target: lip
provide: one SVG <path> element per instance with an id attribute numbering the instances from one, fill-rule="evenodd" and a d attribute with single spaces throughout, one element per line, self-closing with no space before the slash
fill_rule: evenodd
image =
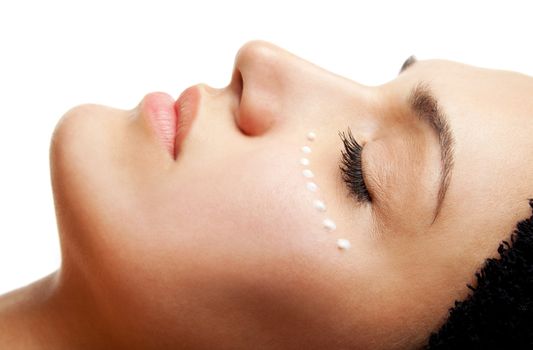
<path id="1" fill-rule="evenodd" d="M 189 131 L 196 116 L 201 96 L 198 86 L 194 85 L 184 90 L 176 101 L 168 94 L 163 92 L 153 92 L 146 95 L 143 99 L 141 105 L 142 112 L 147 118 L 155 134 L 171 156 L 175 160 L 181 149 L 185 138 Z"/>
<path id="2" fill-rule="evenodd" d="M 201 93 L 199 85 L 193 85 L 182 92 L 174 104 L 174 108 L 177 119 L 175 130 L 174 159 L 178 156 L 182 149 L 184 140 L 191 128 L 196 118 L 201 98 Z"/>

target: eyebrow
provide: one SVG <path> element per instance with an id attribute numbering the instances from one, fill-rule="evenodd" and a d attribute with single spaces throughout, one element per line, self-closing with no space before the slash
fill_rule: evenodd
<path id="1" fill-rule="evenodd" d="M 417 57 L 416 59 L 415 55 L 410 55 L 402 65 L 400 70 L 398 74 L 400 74 L 413 64 L 416 62 L 417 62 Z"/>
<path id="2" fill-rule="evenodd" d="M 410 93 L 409 100 L 409 107 L 413 113 L 422 121 L 429 125 L 437 134 L 439 142 L 441 157 L 441 163 L 440 182 L 436 205 L 433 220 L 431 226 L 435 221 L 440 212 L 450 182 L 454 161 L 453 151 L 455 140 L 450 127 L 448 119 L 441 107 L 438 101 L 426 82 L 421 82 L 414 86 Z"/>

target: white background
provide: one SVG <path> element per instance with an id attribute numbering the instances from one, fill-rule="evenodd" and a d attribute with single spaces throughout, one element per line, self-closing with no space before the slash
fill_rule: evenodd
<path id="1" fill-rule="evenodd" d="M 229 81 L 235 55 L 241 45 L 252 39 L 267 40 L 331 71 L 368 85 L 381 84 L 394 78 L 404 60 L 413 53 L 420 59 L 444 58 L 481 66 L 514 70 L 533 75 L 533 13 L 527 2 L 421 1 L 292 1 L 167 1 L 123 2 L 101 1 L 1 1 L 0 7 L 0 294 L 25 285 L 54 271 L 60 264 L 59 244 L 50 182 L 48 153 L 51 134 L 61 114 L 77 104 L 91 102 L 127 109 L 133 108 L 147 92 L 164 90 L 176 98 L 185 87 L 201 82 L 223 88 Z"/>

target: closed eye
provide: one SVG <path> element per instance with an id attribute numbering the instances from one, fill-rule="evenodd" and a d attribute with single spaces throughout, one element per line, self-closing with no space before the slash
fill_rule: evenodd
<path id="1" fill-rule="evenodd" d="M 344 145 L 344 150 L 341 152 L 342 156 L 340 168 L 344 182 L 345 182 L 352 196 L 353 194 L 360 203 L 368 203 L 372 202 L 372 197 L 371 197 L 365 182 L 362 166 L 362 152 L 363 148 L 354 138 L 350 128 L 348 128 L 347 132 L 338 132 Z"/>

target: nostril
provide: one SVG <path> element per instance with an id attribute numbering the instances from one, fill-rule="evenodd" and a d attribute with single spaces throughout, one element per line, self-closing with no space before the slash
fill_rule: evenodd
<path id="1" fill-rule="evenodd" d="M 244 84 L 242 75 L 239 69 L 235 68 L 233 74 L 230 85 L 231 90 L 234 91 L 235 95 L 238 99 L 238 103 L 240 104 L 242 96 L 243 88 L 244 88 L 243 84 Z"/>

